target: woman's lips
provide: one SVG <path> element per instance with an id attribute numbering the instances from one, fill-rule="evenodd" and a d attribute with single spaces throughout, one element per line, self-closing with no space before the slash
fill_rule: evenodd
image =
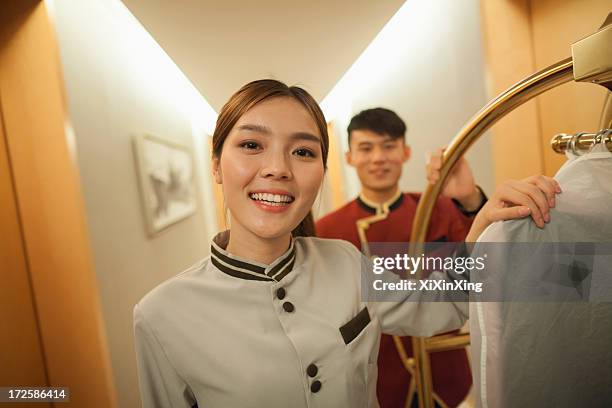
<path id="1" fill-rule="evenodd" d="M 280 213 L 286 211 L 290 207 L 292 203 L 280 203 L 276 204 L 268 203 L 263 201 L 255 200 L 251 199 L 252 202 L 259 208 L 264 211 L 272 213 Z"/>
<path id="2" fill-rule="evenodd" d="M 269 190 L 264 192 L 253 192 L 249 193 L 249 197 L 257 207 L 267 212 L 277 213 L 286 211 L 295 199 L 295 197 L 281 190 Z"/>

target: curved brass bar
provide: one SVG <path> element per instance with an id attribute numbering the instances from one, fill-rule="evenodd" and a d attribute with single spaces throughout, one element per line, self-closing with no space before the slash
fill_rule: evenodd
<path id="1" fill-rule="evenodd" d="M 411 238 L 411 242 L 424 242 L 432 210 L 436 200 L 451 168 L 456 162 L 480 136 L 484 132 L 495 123 L 514 109 L 538 95 L 561 84 L 572 80 L 572 61 L 570 57 L 536 73 L 512 86 L 490 102 L 473 117 L 451 142 L 443 155 L 443 162 L 441 168 L 441 176 L 437 183 L 428 186 L 419 202 L 413 226 Z"/>
<path id="2" fill-rule="evenodd" d="M 481 135 L 495 123 L 517 107 L 546 91 L 573 79 L 573 62 L 571 57 L 546 68 L 515 84 L 490 102 L 473 117 L 467 124 L 455 137 L 443 154 L 440 178 L 434 185 L 428 185 L 419 202 L 416 213 L 411 235 L 410 254 L 414 256 L 421 253 L 426 236 L 433 208 L 452 167 L 458 160 Z M 433 408 L 433 394 L 430 363 L 425 338 L 412 338 L 413 354 L 415 358 L 417 375 L 417 387 L 420 406 L 424 408 Z M 420 278 L 420 271 L 416 274 Z"/>

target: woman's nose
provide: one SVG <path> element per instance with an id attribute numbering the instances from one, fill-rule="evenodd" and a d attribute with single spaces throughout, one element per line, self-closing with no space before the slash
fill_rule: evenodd
<path id="1" fill-rule="evenodd" d="M 262 167 L 261 174 L 262 176 L 267 178 L 282 179 L 290 179 L 292 176 L 290 165 L 288 158 L 283 155 L 277 155 L 268 158 L 264 162 L 264 166 Z"/>

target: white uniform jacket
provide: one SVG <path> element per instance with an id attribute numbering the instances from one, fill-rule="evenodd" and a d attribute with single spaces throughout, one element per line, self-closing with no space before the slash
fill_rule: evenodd
<path id="1" fill-rule="evenodd" d="M 376 407 L 377 357 L 381 332 L 398 335 L 427 336 L 461 327 L 467 317 L 467 303 L 419 302 L 412 299 L 417 293 L 406 292 L 411 301 L 397 302 L 362 302 L 360 268 L 364 258 L 351 244 L 343 241 L 307 237 L 294 238 L 287 252 L 270 265 L 253 263 L 224 251 L 228 236 L 227 232 L 218 235 L 213 242 L 210 257 L 160 285 L 144 297 L 134 309 L 135 337 L 141 394 L 144 407 L 254 408 L 347 407 Z"/>

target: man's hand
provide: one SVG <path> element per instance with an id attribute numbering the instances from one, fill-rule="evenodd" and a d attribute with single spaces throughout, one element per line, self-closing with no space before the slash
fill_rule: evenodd
<path id="1" fill-rule="evenodd" d="M 473 211 L 477 209 L 481 203 L 482 199 L 480 191 L 476 186 L 473 175 L 467 160 L 462 156 L 455 164 L 442 189 L 441 194 L 448 197 L 458 200 L 466 211 Z M 440 177 L 440 170 L 442 163 L 443 148 L 439 148 L 432 153 L 428 155 L 426 169 L 427 179 L 430 184 L 436 183 Z"/>

